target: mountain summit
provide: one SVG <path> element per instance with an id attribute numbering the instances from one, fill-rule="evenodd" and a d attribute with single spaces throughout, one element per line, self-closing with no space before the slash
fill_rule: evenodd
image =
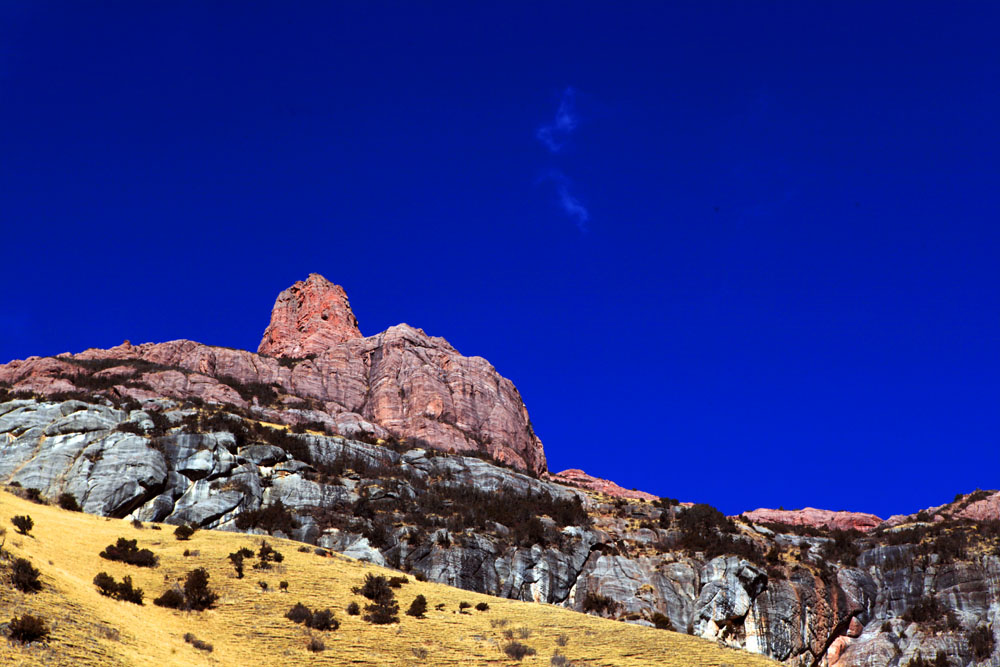
<path id="1" fill-rule="evenodd" d="M 271 321 L 264 334 L 258 349 L 258 354 L 286 358 L 301 358 L 325 352 L 333 346 L 350 340 L 363 338 L 344 289 L 318 274 L 313 273 L 304 281 L 299 281 L 280 293 L 272 310 Z"/>

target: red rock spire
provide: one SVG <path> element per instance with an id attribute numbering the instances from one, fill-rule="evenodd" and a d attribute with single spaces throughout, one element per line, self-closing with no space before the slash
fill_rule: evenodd
<path id="1" fill-rule="evenodd" d="M 310 274 L 306 280 L 297 282 L 279 294 L 272 311 L 270 324 L 265 331 L 258 349 L 259 354 L 277 357 L 289 357 L 298 358 L 322 353 L 337 344 L 353 339 L 362 337 L 343 288 L 330 282 L 319 274 Z"/>

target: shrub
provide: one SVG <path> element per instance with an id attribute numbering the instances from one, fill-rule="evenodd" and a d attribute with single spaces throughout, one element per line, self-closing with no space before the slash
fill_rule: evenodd
<path id="1" fill-rule="evenodd" d="M 392 576 L 388 581 L 390 588 L 400 588 L 404 584 L 408 584 L 408 578 L 405 576 Z"/>
<path id="2" fill-rule="evenodd" d="M 33 521 L 29 515 L 18 515 L 11 518 L 11 521 L 18 532 L 24 535 L 28 535 L 33 527 L 34 525 Z"/>
<path id="3" fill-rule="evenodd" d="M 26 499 L 32 502 L 39 504 L 45 504 L 45 502 L 41 495 L 41 491 L 38 489 L 33 487 L 29 487 L 24 490 L 24 495 Z"/>
<path id="4" fill-rule="evenodd" d="M 143 605 L 144 593 L 142 589 L 134 587 L 132 580 L 130 576 L 125 576 L 120 583 L 105 572 L 101 572 L 94 578 L 93 582 L 100 594 L 122 601 L 126 601 L 139 605 Z"/>
<path id="5" fill-rule="evenodd" d="M 481 611 L 479 612 L 484 612 L 489 610 L 489 604 L 485 602 L 481 602 L 475 605 L 476 610 Z"/>
<path id="6" fill-rule="evenodd" d="M 289 586 L 288 582 L 283 580 L 279 582 L 279 589 L 284 592 L 287 592 Z"/>
<path id="7" fill-rule="evenodd" d="M 348 615 L 355 616 L 360 615 L 360 608 L 357 602 L 353 602 L 349 603 L 346 609 Z"/>
<path id="8" fill-rule="evenodd" d="M 306 623 L 307 626 L 320 631 L 333 631 L 338 629 L 340 624 L 330 609 L 314 612 Z"/>
<path id="9" fill-rule="evenodd" d="M 8 624 L 9 639 L 25 644 L 33 642 L 42 641 L 48 639 L 50 632 L 42 618 L 26 614 L 21 617 L 13 617 Z"/>
<path id="10" fill-rule="evenodd" d="M 528 656 L 536 655 L 535 649 L 516 641 L 512 641 L 503 646 L 504 653 L 510 658 L 519 661 Z"/>
<path id="11" fill-rule="evenodd" d="M 65 491 L 64 493 L 60 494 L 57 501 L 60 508 L 68 511 L 81 512 L 82 510 L 75 496 Z"/>
<path id="12" fill-rule="evenodd" d="M 674 630 L 672 623 L 667 616 L 659 612 L 654 612 L 652 615 L 651 620 L 656 628 L 666 630 Z"/>
<path id="13" fill-rule="evenodd" d="M 294 530 L 300 527 L 300 524 L 279 499 L 274 503 L 256 510 L 245 511 L 238 515 L 235 521 L 237 527 L 244 531 L 253 528 L 260 528 L 271 534 L 278 531 L 288 535 Z"/>
<path id="14" fill-rule="evenodd" d="M 133 587 L 131 576 L 125 576 L 122 582 L 118 585 L 115 597 L 116 599 L 133 603 L 139 605 L 143 605 L 144 591 L 140 588 Z"/>
<path id="15" fill-rule="evenodd" d="M 565 667 L 570 665 L 569 661 L 567 657 L 556 652 L 550 659 L 550 667 Z"/>
<path id="16" fill-rule="evenodd" d="M 379 601 L 385 599 L 390 599 L 394 597 L 393 593 L 385 576 L 369 574 L 366 575 L 363 586 L 354 589 L 354 592 L 362 595 L 370 600 Z"/>
<path id="17" fill-rule="evenodd" d="M 32 593 L 41 590 L 42 586 L 39 580 L 40 571 L 34 568 L 27 559 L 22 558 L 18 558 L 13 561 L 11 568 L 11 582 L 16 589 L 26 593 Z"/>
<path id="18" fill-rule="evenodd" d="M 270 569 L 272 562 L 283 562 L 283 555 L 279 552 L 273 549 L 266 541 L 262 541 L 257 555 L 260 562 L 253 566 L 257 569 Z"/>
<path id="19" fill-rule="evenodd" d="M 128 540 L 120 536 L 115 545 L 110 545 L 98 555 L 108 560 L 117 561 L 142 567 L 155 567 L 158 563 L 158 558 L 150 549 L 138 549 L 136 539 Z"/>
<path id="20" fill-rule="evenodd" d="M 213 652 L 213 645 L 198 639 L 191 633 L 186 633 L 184 636 L 184 640 L 195 648 L 204 651 L 209 652 Z"/>
<path id="21" fill-rule="evenodd" d="M 261 579 L 258 583 L 259 587 L 261 588 L 264 593 L 268 590 L 268 585 L 266 581 L 262 580 Z"/>
<path id="22" fill-rule="evenodd" d="M 561 647 L 565 647 L 569 642 L 569 637 L 565 634 L 560 634 L 556 639 L 556 644 Z"/>
<path id="23" fill-rule="evenodd" d="M 395 623 L 399 621 L 398 614 L 399 608 L 396 599 L 389 588 L 389 592 L 388 596 L 382 596 L 372 604 L 365 606 L 365 612 L 364 619 L 369 622 L 375 624 L 386 624 Z"/>
<path id="24" fill-rule="evenodd" d="M 471 608 L 472 606 L 471 604 L 465 601 L 463 601 L 459 603 L 459 610 L 463 612 L 467 609 Z"/>
<path id="25" fill-rule="evenodd" d="M 940 649 L 937 653 L 936 657 L 933 661 L 925 659 L 922 657 L 919 651 L 916 656 L 907 663 L 906 667 L 950 667 L 950 663 L 945 652 Z"/>
<path id="26" fill-rule="evenodd" d="M 320 637 L 310 635 L 309 641 L 307 645 L 308 650 L 315 653 L 321 652 L 325 650 L 325 644 Z"/>
<path id="27" fill-rule="evenodd" d="M 286 618 L 296 623 L 305 623 L 311 619 L 312 613 L 309 608 L 304 605 L 300 602 L 297 602 L 285 615 Z"/>
<path id="28" fill-rule="evenodd" d="M 595 612 L 602 615 L 614 614 L 618 608 L 618 603 L 609 597 L 601 595 L 589 590 L 584 599 L 583 606 L 583 610 L 588 613 Z"/>
<path id="29" fill-rule="evenodd" d="M 180 609 L 184 607 L 185 601 L 184 592 L 175 588 L 166 590 L 160 597 L 153 600 L 155 605 L 167 608 L 176 609 Z"/>
<path id="30" fill-rule="evenodd" d="M 931 596 L 924 596 L 918 600 L 904 612 L 902 618 L 909 623 L 925 624 L 938 622 L 944 618 L 945 613 L 935 598 Z"/>
<path id="31" fill-rule="evenodd" d="M 229 554 L 228 558 L 232 562 L 238 579 L 242 579 L 244 576 L 244 554 L 240 551 Z"/>
<path id="32" fill-rule="evenodd" d="M 994 648 L 994 638 L 993 633 L 987 626 L 979 626 L 971 631 L 968 638 L 969 646 L 976 660 L 981 661 L 985 660 L 993 654 Z"/>
<path id="33" fill-rule="evenodd" d="M 420 594 L 415 598 L 406 612 L 407 615 L 417 618 L 423 618 L 427 609 L 427 602 L 424 595 Z"/>
<path id="34" fill-rule="evenodd" d="M 109 597 L 113 597 L 117 588 L 117 582 L 110 575 L 105 572 L 100 572 L 93 580 L 94 585 L 96 586 L 100 594 Z"/>
<path id="35" fill-rule="evenodd" d="M 175 537 L 179 540 L 185 541 L 190 539 L 192 535 L 196 532 L 196 528 L 192 526 L 188 525 L 181 525 L 176 528 L 174 532 Z"/>
<path id="36" fill-rule="evenodd" d="M 133 519 L 131 523 L 132 527 L 140 530 L 144 528 L 144 525 L 141 520 L 137 519 Z"/>
<path id="37" fill-rule="evenodd" d="M 209 608 L 215 603 L 219 596 L 208 587 L 209 573 L 203 568 L 198 568 L 189 572 L 186 576 L 184 586 L 184 592 L 187 608 L 200 611 Z"/>

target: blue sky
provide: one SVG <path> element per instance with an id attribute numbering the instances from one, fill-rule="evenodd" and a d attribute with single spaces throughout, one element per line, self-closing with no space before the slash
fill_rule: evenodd
<path id="1" fill-rule="evenodd" d="M 889 514 L 939 504 L 962 492 L 1000 486 L 999 195 L 1000 44 L 994 37 L 1000 9 L 995 3 L 852 2 L 698 3 L 407 3 L 5 2 L 0 5 L 0 217 L 7 280 L 0 301 L 0 357 L 4 360 L 134 342 L 184 338 L 255 350 L 277 291 L 315 271 L 346 287 L 365 335 L 402 321 L 445 337 L 465 354 L 485 356 L 520 388 L 554 470 L 574 467 L 658 494 L 711 503 L 731 513 L 762 506 L 814 506 Z"/>

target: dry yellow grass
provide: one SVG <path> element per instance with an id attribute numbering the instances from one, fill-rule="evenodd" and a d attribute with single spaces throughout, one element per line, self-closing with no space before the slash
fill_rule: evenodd
<path id="1" fill-rule="evenodd" d="M 391 575 L 398 573 L 339 556 L 324 557 L 298 551 L 301 543 L 268 539 L 284 556 L 284 562 L 265 572 L 246 567 L 246 579 L 237 580 L 226 556 L 242 546 L 258 547 L 261 537 L 202 530 L 186 543 L 174 539 L 172 526 L 138 529 L 126 521 L 105 519 L 32 503 L 0 491 L 0 525 L 7 528 L 5 549 L 16 557 L 26 557 L 42 572 L 43 591 L 27 596 L 5 585 L 0 588 L 0 623 L 27 612 L 45 617 L 53 633 L 49 644 L 23 646 L 0 640 L 0 665 L 160 665 L 187 664 L 252 665 L 318 664 L 341 665 L 548 665 L 556 649 L 576 664 L 594 666 L 761 666 L 778 664 L 762 657 L 719 647 L 714 643 L 679 634 L 596 618 L 553 606 L 512 601 L 413 580 L 396 591 L 402 613 L 417 594 L 425 595 L 430 606 L 425 620 L 402 615 L 399 625 L 373 626 L 343 611 L 350 601 L 366 602 L 350 591 L 370 572 Z M 215 609 L 202 612 L 182 612 L 156 607 L 151 600 L 199 565 L 211 572 L 210 585 L 222 595 Z M 313 633 L 323 639 L 327 650 L 317 654 L 307 651 L 308 632 L 283 616 L 298 601 L 314 609 L 332 608 L 342 625 L 338 631 Z M 97 554 L 120 536 L 138 540 L 140 548 L 151 548 L 160 558 L 160 565 L 152 570 L 103 560 Z M 146 603 L 142 607 L 100 596 L 91 581 L 102 569 L 119 580 L 127 574 L 145 591 Z M 520 641 L 538 652 L 519 663 L 503 655 L 504 631 L 525 628 L 531 633 Z M 18 514 L 30 514 L 35 524 L 29 537 L 15 533 L 9 519 Z M 201 652 L 183 640 L 186 632 L 215 646 L 212 653 Z M 487 612 L 457 613 L 461 601 L 490 604 Z M 281 580 L 290 582 L 287 594 L 277 591 Z M 556 645 L 560 634 L 569 638 L 565 646 Z M 258 586 L 261 579 L 270 585 L 266 593 Z M 443 611 L 433 609 L 438 602 L 446 605 Z"/>

